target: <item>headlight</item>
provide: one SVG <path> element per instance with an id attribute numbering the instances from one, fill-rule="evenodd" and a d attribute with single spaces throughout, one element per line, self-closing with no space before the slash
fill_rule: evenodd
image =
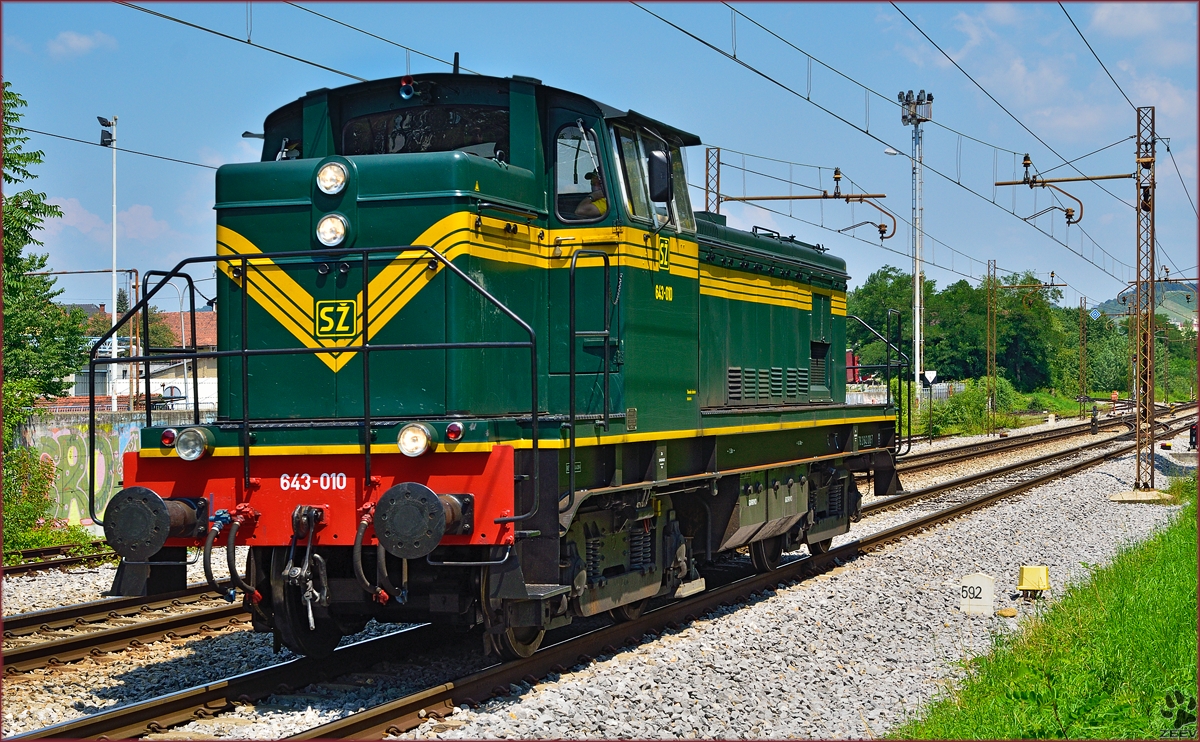
<path id="1" fill-rule="evenodd" d="M 347 178 L 347 170 L 340 162 L 329 162 L 320 168 L 316 178 L 317 186 L 323 193 L 331 195 L 337 194 L 344 189 Z"/>
<path id="2" fill-rule="evenodd" d="M 330 247 L 338 245 L 345 239 L 347 224 L 345 218 L 338 214 L 331 214 L 322 218 L 318 223 L 316 231 L 317 238 L 321 244 Z"/>
<path id="3" fill-rule="evenodd" d="M 213 434 L 205 428 L 192 427 L 179 432 L 175 440 L 175 448 L 180 458 L 189 461 L 197 460 L 210 453 L 213 447 Z"/>
<path id="4" fill-rule="evenodd" d="M 397 439 L 398 447 L 403 454 L 412 457 L 420 456 L 431 450 L 434 446 L 434 439 L 433 430 L 427 425 L 419 423 L 410 423 L 402 428 Z"/>

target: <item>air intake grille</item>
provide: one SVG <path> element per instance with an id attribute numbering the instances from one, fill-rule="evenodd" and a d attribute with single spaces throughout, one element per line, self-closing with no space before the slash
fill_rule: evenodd
<path id="1" fill-rule="evenodd" d="M 786 394 L 788 398 L 795 399 L 799 398 L 808 394 L 809 388 L 809 373 L 807 369 L 793 368 L 786 369 Z"/>
<path id="2" fill-rule="evenodd" d="M 773 398 L 782 398 L 784 395 L 784 369 L 780 367 L 774 367 L 770 369 L 770 396 Z"/>
<path id="3" fill-rule="evenodd" d="M 727 403 L 740 402 L 743 398 L 742 369 L 732 367 L 727 369 Z"/>

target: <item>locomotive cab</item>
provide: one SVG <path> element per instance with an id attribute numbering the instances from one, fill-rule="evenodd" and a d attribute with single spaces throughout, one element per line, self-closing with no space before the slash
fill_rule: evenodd
<path id="1" fill-rule="evenodd" d="M 222 166 L 216 180 L 217 254 L 184 262 L 171 275 L 208 262 L 217 267 L 218 345 L 216 357 L 219 385 L 216 418 L 169 430 L 148 416 L 139 451 L 124 456 L 124 489 L 109 501 L 104 523 L 109 541 L 129 564 L 156 562 L 167 548 L 200 547 L 206 566 L 224 546 L 231 582 L 209 581 L 232 600 L 240 592 L 255 624 L 296 652 L 320 657 L 369 621 L 430 621 L 483 629 L 486 645 L 510 657 L 535 652 L 546 630 L 598 612 L 629 621 L 655 597 L 683 596 L 704 587 L 700 568 L 723 552 L 747 548 L 756 569 L 774 570 L 786 549 L 823 551 L 859 509 L 853 471 L 874 472 L 877 492 L 894 491 L 895 414 L 892 405 L 845 406 L 845 263 L 814 244 L 728 228 L 719 214 L 692 213 L 682 149 L 701 141 L 684 130 L 532 80 L 448 74 L 395 78 L 310 93 L 267 116 L 261 162 Z"/>

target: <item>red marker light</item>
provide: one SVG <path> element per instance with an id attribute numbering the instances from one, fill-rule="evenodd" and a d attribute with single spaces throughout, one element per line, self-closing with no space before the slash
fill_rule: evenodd
<path id="1" fill-rule="evenodd" d="M 446 426 L 445 434 L 448 441 L 458 441 L 463 437 L 464 431 L 463 425 L 457 422 L 453 422 Z"/>
<path id="2" fill-rule="evenodd" d="M 161 433 L 161 444 L 165 447 L 171 447 L 174 445 L 176 438 L 176 433 L 175 429 L 168 428 Z"/>

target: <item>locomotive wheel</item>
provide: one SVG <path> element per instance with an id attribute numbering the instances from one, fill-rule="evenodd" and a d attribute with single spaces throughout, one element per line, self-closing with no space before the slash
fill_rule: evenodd
<path id="1" fill-rule="evenodd" d="M 331 655 L 343 636 L 342 630 L 332 618 L 314 614 L 315 629 L 309 629 L 307 608 L 302 598 L 304 589 L 286 583 L 281 574 L 287 561 L 288 547 L 277 547 L 272 550 L 270 582 L 272 590 L 273 618 L 283 644 L 294 652 L 308 657 L 323 658 Z"/>
<path id="2" fill-rule="evenodd" d="M 750 554 L 754 568 L 759 573 L 766 573 L 776 570 L 780 565 L 784 548 L 784 537 L 782 535 L 754 542 L 750 546 Z"/>
<path id="3" fill-rule="evenodd" d="M 616 623 L 623 623 L 635 620 L 641 616 L 649 602 L 649 597 L 642 600 L 627 604 L 622 605 L 608 611 L 609 614 Z"/>
<path id="4" fill-rule="evenodd" d="M 541 628 L 527 627 L 508 627 L 498 634 L 490 634 L 492 645 L 504 660 L 513 660 L 526 658 L 532 656 L 540 646 L 545 636 L 545 630 Z M 491 600 L 488 593 L 489 579 L 489 567 L 481 567 L 479 575 L 480 604 L 487 614 L 495 613 L 498 621 L 500 614 L 496 601 Z"/>
<path id="5" fill-rule="evenodd" d="M 808 547 L 811 555 L 819 555 L 824 554 L 830 551 L 833 537 L 813 543 L 809 543 Z"/>
<path id="6" fill-rule="evenodd" d="M 527 658 L 533 655 L 539 647 L 545 635 L 545 629 L 530 627 L 510 627 L 495 636 L 495 644 L 502 657 L 507 660 L 513 660 Z"/>

